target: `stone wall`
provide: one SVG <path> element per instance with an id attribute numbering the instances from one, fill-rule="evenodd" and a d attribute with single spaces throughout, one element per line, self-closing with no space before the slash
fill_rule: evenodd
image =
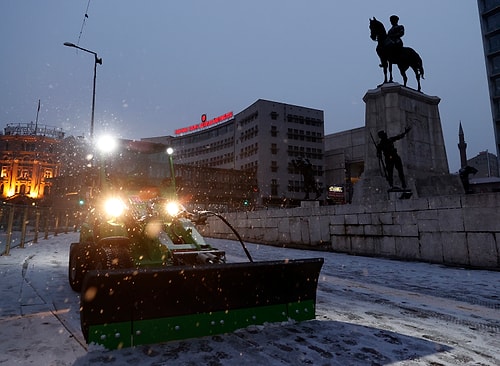
<path id="1" fill-rule="evenodd" d="M 253 211 L 224 214 L 226 218 L 246 241 L 251 242 L 293 247 L 306 247 L 311 249 L 328 250 L 356 255 L 388 257 L 389 258 L 500 270 L 500 193 L 488 193 L 487 194 L 457 195 L 401 200 L 395 196 L 386 201 L 368 205 L 355 205 L 319 206 L 310 201 L 300 208 Z M 201 230 L 204 235 L 219 238 L 236 239 L 229 228 L 219 219 L 212 217 Z"/>

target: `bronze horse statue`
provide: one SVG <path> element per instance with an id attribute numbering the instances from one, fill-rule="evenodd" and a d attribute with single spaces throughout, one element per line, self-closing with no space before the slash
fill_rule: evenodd
<path id="1" fill-rule="evenodd" d="M 376 51 L 380 59 L 384 74 L 384 83 L 388 83 L 387 76 L 387 71 L 388 67 L 390 76 L 389 82 L 393 82 L 392 69 L 393 64 L 397 64 L 403 79 L 405 87 L 407 84 L 407 80 L 406 71 L 411 67 L 415 74 L 418 86 L 418 91 L 421 91 L 420 78 L 424 79 L 424 74 L 423 63 L 421 58 L 416 51 L 408 47 L 400 47 L 398 48 L 390 47 L 386 31 L 384 25 L 374 17 L 370 21 L 370 38 L 373 40 L 378 42 L 377 44 Z"/>

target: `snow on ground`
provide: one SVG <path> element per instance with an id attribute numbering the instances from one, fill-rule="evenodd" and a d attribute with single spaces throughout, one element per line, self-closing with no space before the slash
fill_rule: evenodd
<path id="1" fill-rule="evenodd" d="M 421 263 L 405 262 L 321 252 L 295 250 L 248 244 L 254 260 L 264 260 L 288 258 L 325 257 L 325 262 L 319 279 L 316 319 L 300 323 L 292 322 L 254 326 L 230 334 L 109 351 L 84 343 L 79 324 L 79 295 L 71 290 L 67 281 L 67 267 L 69 244 L 77 239 L 77 233 L 67 233 L 28 245 L 25 249 L 13 248 L 9 256 L 0 256 L 0 365 L 234 365 L 500 365 L 500 272 L 445 267 Z M 207 239 L 211 244 L 228 252 L 228 261 L 245 261 L 245 256 L 237 241 Z"/>

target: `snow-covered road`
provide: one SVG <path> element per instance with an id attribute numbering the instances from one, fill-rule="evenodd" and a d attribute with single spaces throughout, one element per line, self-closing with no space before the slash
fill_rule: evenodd
<path id="1" fill-rule="evenodd" d="M 255 261 L 288 258 L 325 257 L 325 262 L 319 279 L 316 320 L 299 323 L 290 322 L 251 327 L 231 334 L 111 351 L 106 351 L 94 346 L 87 347 L 82 336 L 79 323 L 79 295 L 72 291 L 67 282 L 67 262 L 69 243 L 77 240 L 77 233 L 68 233 L 30 244 L 24 249 L 14 248 L 8 256 L 0 256 L 0 365 L 253 365 L 435 365 L 500 365 L 500 272 L 461 269 L 421 263 L 405 262 L 321 252 L 302 251 L 247 244 Z M 228 252 L 228 261 L 245 261 L 246 257 L 236 241 L 208 239 L 211 244 Z"/>

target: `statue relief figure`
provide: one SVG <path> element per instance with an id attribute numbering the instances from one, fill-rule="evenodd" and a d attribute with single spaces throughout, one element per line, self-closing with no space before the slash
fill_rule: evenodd
<path id="1" fill-rule="evenodd" d="M 306 158 L 299 157 L 291 163 L 299 170 L 303 177 L 303 182 L 305 194 L 304 200 L 309 200 L 309 193 L 312 192 L 316 193 L 315 199 L 319 198 L 321 194 L 321 190 L 317 186 L 314 176 L 314 171 L 312 163 Z"/>
<path id="2" fill-rule="evenodd" d="M 394 168 L 396 168 L 403 191 L 407 188 L 406 180 L 404 174 L 402 161 L 394 145 L 394 142 L 402 138 L 410 131 L 411 127 L 407 127 L 403 133 L 389 138 L 384 130 L 378 132 L 379 141 L 376 145 L 377 151 L 377 156 L 382 163 L 382 154 L 386 164 L 382 164 L 385 176 L 390 186 L 391 190 L 398 190 L 394 187 L 393 176 Z"/>

